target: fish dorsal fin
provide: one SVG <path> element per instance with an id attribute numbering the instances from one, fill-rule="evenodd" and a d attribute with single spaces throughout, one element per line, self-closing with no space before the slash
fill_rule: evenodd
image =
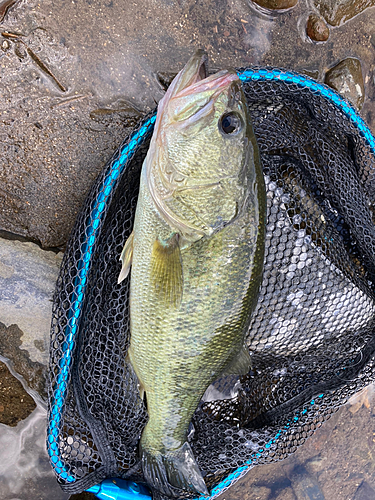
<path id="1" fill-rule="evenodd" d="M 159 297 L 163 301 L 168 305 L 178 307 L 181 302 L 183 286 L 183 278 L 181 254 L 178 234 L 174 234 L 170 239 L 163 243 L 158 240 L 154 241 L 151 259 L 151 275 L 156 293 Z"/>
<path id="2" fill-rule="evenodd" d="M 241 376 L 246 375 L 249 371 L 251 367 L 251 360 L 250 355 L 248 349 L 244 346 L 240 351 L 238 355 L 226 366 L 221 376 L 236 375 Z"/>
<path id="3" fill-rule="evenodd" d="M 118 283 L 120 283 L 128 276 L 129 272 L 132 262 L 133 252 L 134 232 L 132 232 L 125 244 L 122 251 L 120 258 L 122 262 L 122 268 L 120 274 L 118 278 Z"/>

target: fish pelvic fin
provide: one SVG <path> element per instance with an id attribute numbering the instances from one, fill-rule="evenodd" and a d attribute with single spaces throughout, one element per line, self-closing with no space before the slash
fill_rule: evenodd
<path id="1" fill-rule="evenodd" d="M 134 231 L 132 232 L 125 244 L 122 251 L 120 258 L 122 262 L 122 268 L 120 274 L 118 278 L 118 284 L 120 283 L 128 276 L 132 262 L 133 254 Z"/>
<path id="2" fill-rule="evenodd" d="M 143 385 L 138 376 L 131 360 L 131 353 L 130 348 L 125 358 L 125 363 L 133 379 L 137 384 L 139 392 L 140 398 L 140 400 L 144 402 L 145 398 L 145 390 Z"/>
<path id="3" fill-rule="evenodd" d="M 248 349 L 244 346 L 243 346 L 237 356 L 233 358 L 231 362 L 226 366 L 221 375 L 221 376 L 236 375 L 241 376 L 246 375 L 250 371 L 251 365 L 251 358 Z"/>
<path id="4" fill-rule="evenodd" d="M 181 498 L 181 490 L 189 493 L 208 496 L 209 493 L 190 446 L 186 441 L 182 446 L 176 450 L 170 451 L 164 454 L 143 448 L 141 443 L 142 467 L 144 476 L 149 485 L 158 491 L 166 495 L 176 498 Z"/>
<path id="5" fill-rule="evenodd" d="M 161 242 L 157 239 L 153 244 L 151 260 L 151 275 L 155 290 L 161 301 L 165 302 L 167 306 L 179 307 L 182 299 L 183 283 L 183 274 L 181 253 L 180 246 L 180 236 L 176 233 L 165 242 Z"/>

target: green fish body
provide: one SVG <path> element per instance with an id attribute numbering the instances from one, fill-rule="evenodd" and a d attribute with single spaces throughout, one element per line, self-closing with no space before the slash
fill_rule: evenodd
<path id="1" fill-rule="evenodd" d="M 265 191 L 257 147 L 240 82 L 234 71 L 222 71 L 207 78 L 204 53 L 198 50 L 172 83 L 159 106 L 155 129 L 143 167 L 133 232 L 122 252 L 123 267 L 118 281 L 124 279 L 131 267 L 130 302 L 131 337 L 128 358 L 139 380 L 141 391 L 145 391 L 149 418 L 141 436 L 140 449 L 144 476 L 151 486 L 167 495 L 176 495 L 179 489 L 195 494 L 207 494 L 207 488 L 187 440 L 188 429 L 193 415 L 208 386 L 222 375 L 231 373 L 244 374 L 249 370 L 249 353 L 244 347 L 244 339 L 256 301 L 261 278 L 264 254 Z"/>

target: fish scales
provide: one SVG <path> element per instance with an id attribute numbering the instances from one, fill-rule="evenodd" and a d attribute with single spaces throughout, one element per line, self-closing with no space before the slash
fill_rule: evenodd
<path id="1" fill-rule="evenodd" d="M 178 495 L 179 488 L 192 494 L 208 492 L 187 440 L 188 429 L 192 416 L 208 386 L 225 373 L 245 373 L 249 368 L 249 354 L 244 348 L 244 338 L 256 301 L 261 278 L 264 253 L 265 193 L 258 151 L 240 84 L 234 72 L 226 71 L 207 77 L 204 54 L 199 50 L 176 78 L 159 107 L 155 130 L 142 170 L 133 234 L 126 244 L 122 255 L 123 267 L 119 282 L 126 276 L 131 266 L 130 303 L 131 336 L 128 358 L 138 378 L 141 390 L 145 391 L 149 419 L 141 435 L 140 450 L 144 475 L 151 486 L 167 495 Z"/>

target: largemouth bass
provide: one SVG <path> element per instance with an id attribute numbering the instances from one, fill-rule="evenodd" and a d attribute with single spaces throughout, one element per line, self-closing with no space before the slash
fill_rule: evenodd
<path id="1" fill-rule="evenodd" d="M 149 419 L 142 433 L 140 445 L 143 473 L 149 484 L 166 495 L 177 496 L 181 489 L 194 494 L 208 494 L 207 488 L 187 440 L 189 424 L 201 398 L 210 384 L 224 374 L 243 374 L 249 372 L 250 354 L 244 347 L 244 337 L 254 308 L 261 279 L 264 255 L 265 191 L 258 150 L 240 81 L 235 72 L 224 70 L 207 77 L 206 55 L 199 49 L 173 81 L 159 105 L 153 136 L 142 169 L 139 195 L 133 232 L 125 244 L 121 257 L 123 264 L 119 282 L 126 277 L 131 266 L 130 301 L 131 337 L 128 358 L 138 378 L 142 395 L 145 391 Z"/>

